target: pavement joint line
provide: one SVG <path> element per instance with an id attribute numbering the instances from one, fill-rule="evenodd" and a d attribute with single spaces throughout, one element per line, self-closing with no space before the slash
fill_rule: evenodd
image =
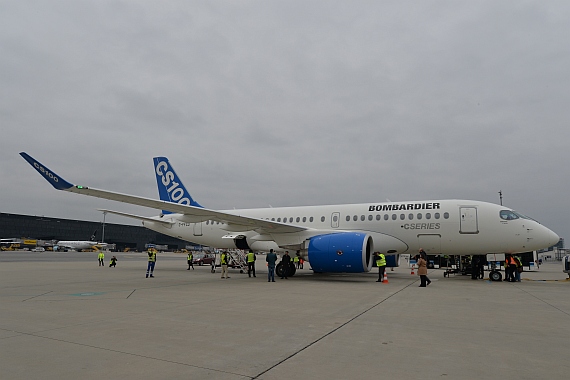
<path id="1" fill-rule="evenodd" d="M 527 294 L 543 303 L 544 303 L 556 310 L 568 316 L 570 316 L 570 313 L 567 312 L 557 307 L 542 299 L 537 297 L 533 294 L 522 288 L 516 285 L 512 285 L 516 288 Z"/>
<path id="2" fill-rule="evenodd" d="M 23 335 L 55 341 L 85 347 L 132 356 L 141 358 L 154 360 L 162 362 L 180 365 L 210 371 L 238 376 L 245 378 L 254 379 L 254 378 L 248 375 L 216 369 L 185 363 L 164 359 L 133 353 L 118 350 L 107 348 L 105 348 L 87 344 L 69 341 L 61 339 L 47 337 L 33 333 L 20 332 L 20 331 L 1 329 L 4 330 Z"/>
<path id="3" fill-rule="evenodd" d="M 30 300 L 35 298 L 40 297 L 47 294 L 51 293 L 54 291 L 49 291 L 32 297 L 30 297 L 28 298 L 21 301 L 22 302 L 26 302 L 24 301 Z"/>
<path id="4" fill-rule="evenodd" d="M 261 376 L 275 368 L 298 354 L 319 342 L 325 338 L 331 335 L 342 328 L 355 320 L 399 293 L 413 285 L 418 280 L 415 280 L 373 305 L 356 315 L 340 325 L 336 327 L 327 333 L 313 341 L 281 360 L 260 373 L 253 377 L 250 378 L 253 380 L 257 379 Z"/>

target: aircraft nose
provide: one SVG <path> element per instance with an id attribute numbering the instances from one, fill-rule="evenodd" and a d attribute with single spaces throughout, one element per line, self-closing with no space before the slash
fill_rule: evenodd
<path id="1" fill-rule="evenodd" d="M 547 239 L 549 243 L 549 247 L 554 245 L 559 243 L 558 242 L 560 241 L 560 237 L 554 232 L 551 230 L 546 228 L 547 232 Z"/>

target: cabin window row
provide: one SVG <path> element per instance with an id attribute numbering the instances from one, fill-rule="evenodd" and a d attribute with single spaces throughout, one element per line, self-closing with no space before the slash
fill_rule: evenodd
<path id="1" fill-rule="evenodd" d="M 407 215 L 403 213 L 399 214 L 376 214 L 375 218 L 377 222 L 383 220 L 387 221 L 391 218 L 393 220 L 397 220 L 398 218 L 401 220 L 415 220 L 413 219 L 422 220 L 424 217 L 424 213 L 419 213 L 415 214 L 411 213 L 407 214 Z M 364 215 L 360 215 L 360 217 L 357 215 L 352 216 L 348 215 L 346 217 L 346 222 L 353 221 L 365 221 L 367 218 L 370 222 L 374 220 L 374 216 L 370 213 L 368 216 Z M 425 219 L 429 220 L 433 218 L 436 219 L 440 219 L 442 214 L 438 213 L 434 213 L 433 216 L 430 212 L 425 214 Z M 450 214 L 446 211 L 443 215 L 443 219 L 448 219 Z"/>
<path id="2" fill-rule="evenodd" d="M 410 220 L 415 220 L 413 219 L 422 220 L 425 214 L 421 213 L 415 214 L 411 213 L 407 214 L 402 213 L 398 214 L 376 214 L 375 219 L 379 221 L 383 220 L 387 221 L 390 219 L 397 220 L 399 216 L 399 220 L 406 220 L 406 216 Z M 286 217 L 282 218 L 267 218 L 267 220 L 286 223 L 301 222 L 306 223 L 307 221 L 310 223 L 314 222 L 314 217 Z M 367 218 L 370 222 L 374 220 L 374 216 L 370 213 L 368 216 L 364 215 L 352 215 L 354 216 L 346 215 L 346 222 L 362 220 L 364 222 Z M 441 213 L 426 213 L 424 218 L 428 220 L 433 219 L 441 219 Z M 206 221 L 206 225 L 213 224 L 220 224 L 220 221 L 212 221 Z M 446 211 L 443 215 L 443 219 L 448 219 L 450 214 Z M 320 221 L 325 223 L 325 216 L 321 216 Z"/>

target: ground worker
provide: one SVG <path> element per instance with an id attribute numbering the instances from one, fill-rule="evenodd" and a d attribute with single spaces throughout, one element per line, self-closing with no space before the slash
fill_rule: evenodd
<path id="1" fill-rule="evenodd" d="M 222 253 L 220 259 L 222 270 L 221 278 L 223 279 L 224 278 L 230 278 L 228 275 L 228 255 L 226 251 L 225 251 L 223 252 Z"/>
<path id="2" fill-rule="evenodd" d="M 383 280 L 384 275 L 386 266 L 386 260 L 385 255 L 379 252 L 375 252 L 374 255 L 376 258 L 376 264 L 379 270 L 379 277 L 377 281 L 375 282 L 382 282 Z"/>
<path id="3" fill-rule="evenodd" d="M 294 264 L 297 269 L 299 269 L 300 261 L 300 254 L 301 253 L 297 252 L 295 257 L 293 259 Z"/>
<path id="4" fill-rule="evenodd" d="M 111 258 L 109 267 L 116 267 L 117 258 L 115 256 L 111 256 L 113 257 Z"/>
<path id="5" fill-rule="evenodd" d="M 291 258 L 288 251 L 285 251 L 284 256 L 283 254 L 281 262 L 282 266 L 282 272 L 281 279 L 288 279 L 289 268 L 291 260 Z"/>
<path id="6" fill-rule="evenodd" d="M 99 266 L 104 266 L 104 253 L 101 251 L 100 250 L 98 256 Z"/>
<path id="7" fill-rule="evenodd" d="M 250 249 L 248 254 L 247 255 L 248 275 L 250 278 L 252 273 L 253 273 L 253 277 L 256 277 L 255 266 L 256 257 L 253 251 L 253 250 Z"/>
<path id="8" fill-rule="evenodd" d="M 190 251 L 187 256 L 187 260 L 188 266 L 187 270 L 190 270 L 191 267 L 194 271 L 193 262 L 193 253 Z"/>
<path id="9" fill-rule="evenodd" d="M 156 255 L 157 251 L 152 248 L 148 250 L 148 265 L 147 267 L 146 278 L 148 278 L 150 274 L 151 279 L 152 278 L 154 277 L 153 272 L 155 267 L 156 259 Z"/>
<path id="10" fill-rule="evenodd" d="M 275 254 L 273 249 L 270 249 L 270 251 L 266 256 L 266 260 L 268 268 L 268 282 L 275 282 L 275 276 L 274 278 L 275 270 L 275 264 L 277 260 L 277 255 Z"/>

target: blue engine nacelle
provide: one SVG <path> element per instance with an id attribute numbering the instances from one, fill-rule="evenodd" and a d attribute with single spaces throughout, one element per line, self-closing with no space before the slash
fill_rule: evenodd
<path id="1" fill-rule="evenodd" d="M 370 271 L 372 264 L 372 256 L 373 242 L 371 236 L 365 233 L 349 232 L 344 232 L 315 236 L 309 240 L 308 257 L 312 270 L 316 272 L 324 272 L 335 273 L 344 272 L 357 273 Z"/>

